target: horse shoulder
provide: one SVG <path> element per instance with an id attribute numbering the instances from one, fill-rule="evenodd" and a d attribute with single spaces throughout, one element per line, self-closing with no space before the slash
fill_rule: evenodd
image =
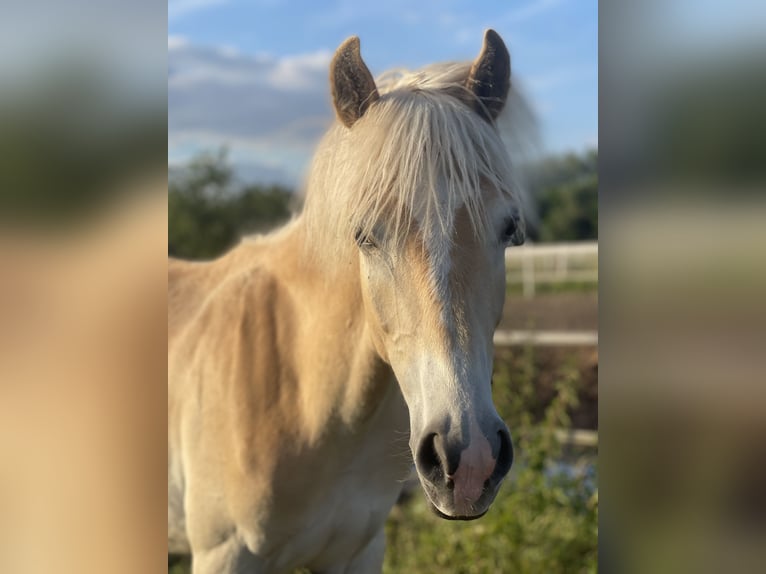
<path id="1" fill-rule="evenodd" d="M 195 370 L 195 383 L 204 387 L 198 394 L 198 407 L 223 420 L 213 420 L 212 426 L 219 428 L 228 427 L 229 464 L 234 464 L 236 472 L 248 474 L 254 471 L 261 473 L 273 466 L 278 456 L 278 450 L 290 430 L 291 411 L 296 407 L 297 378 L 293 353 L 295 327 L 292 297 L 274 274 L 263 268 L 255 267 L 225 280 L 206 301 L 184 337 L 190 351 L 186 358 L 191 369 Z M 217 449 L 223 444 L 216 441 Z"/>
<path id="2" fill-rule="evenodd" d="M 297 384 L 292 355 L 294 327 L 292 298 L 275 274 L 258 265 L 227 277 L 203 301 L 200 308 L 176 342 L 170 376 L 176 379 L 173 395 L 177 405 L 173 424 L 178 427 L 179 441 L 190 504 L 204 505 L 204 511 L 198 508 L 196 514 L 205 522 L 218 525 L 214 534 L 203 527 L 202 539 L 216 539 L 227 524 L 256 533 L 268 510 L 272 491 L 272 480 L 281 454 L 290 442 L 291 424 Z M 247 544 L 254 550 L 259 544 L 253 540 Z"/>
<path id="3" fill-rule="evenodd" d="M 187 325 L 204 300 L 212 269 L 212 265 L 208 263 L 191 262 L 173 259 L 168 259 L 168 288 L 167 292 L 168 312 L 168 335 L 170 344 L 182 328 Z"/>

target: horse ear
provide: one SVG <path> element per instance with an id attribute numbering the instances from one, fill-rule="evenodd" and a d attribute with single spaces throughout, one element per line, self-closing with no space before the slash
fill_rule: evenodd
<path id="1" fill-rule="evenodd" d="M 491 122 L 499 116 L 506 102 L 510 86 L 510 58 L 509 53 L 501 37 L 493 29 L 488 29 L 485 33 L 481 52 L 472 65 L 466 81 L 466 88 L 476 96 L 475 105 L 477 112 Z"/>
<path id="2" fill-rule="evenodd" d="M 354 36 L 346 40 L 337 50 L 332 61 L 330 71 L 330 79 L 333 102 L 337 116 L 346 127 L 350 128 L 360 119 L 371 104 L 380 98 L 372 75 L 361 57 L 360 50 L 360 42 L 358 37 Z"/>

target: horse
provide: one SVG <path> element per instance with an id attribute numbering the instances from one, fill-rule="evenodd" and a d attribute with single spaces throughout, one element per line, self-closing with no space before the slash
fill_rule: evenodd
<path id="1" fill-rule="evenodd" d="M 322 573 L 380 572 L 384 561 L 384 523 L 414 462 L 425 495 L 438 517 L 468 521 L 486 514 L 514 460 L 511 438 L 492 401 L 493 333 L 501 317 L 505 292 L 505 248 L 523 243 L 525 231 L 519 186 L 496 124 L 510 94 L 510 57 L 501 37 L 490 29 L 474 62 L 431 65 L 419 71 L 384 74 L 376 82 L 361 56 L 359 38 L 351 37 L 336 50 L 330 66 L 330 88 L 336 119 L 320 143 L 309 170 L 302 212 L 272 234 L 246 239 L 220 258 L 205 262 L 170 260 L 168 294 L 168 553 L 191 553 L 194 573 L 290 572 L 299 567 Z"/>

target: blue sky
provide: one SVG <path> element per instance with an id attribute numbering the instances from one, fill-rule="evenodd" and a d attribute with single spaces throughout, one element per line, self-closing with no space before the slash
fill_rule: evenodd
<path id="1" fill-rule="evenodd" d="M 168 47 L 169 163 L 181 164 L 198 151 L 226 145 L 243 178 L 298 183 L 318 139 L 332 118 L 327 79 L 329 61 L 335 48 L 350 34 L 361 37 L 363 57 L 375 75 L 393 67 L 415 68 L 432 62 L 473 59 L 480 49 L 483 30 L 492 26 L 505 40 L 511 53 L 513 74 L 532 103 L 540 121 L 544 149 L 551 152 L 578 151 L 598 144 L 598 0 L 537 0 L 485 1 L 390 0 L 364 3 L 359 0 L 170 0 L 168 6 Z"/>

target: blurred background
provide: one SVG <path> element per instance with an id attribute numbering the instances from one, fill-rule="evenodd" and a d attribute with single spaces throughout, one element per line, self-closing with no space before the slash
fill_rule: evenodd
<path id="1" fill-rule="evenodd" d="M 607 572 L 618 567 L 629 572 L 757 572 L 763 569 L 766 545 L 766 369 L 766 308 L 763 297 L 766 285 L 766 131 L 766 40 L 761 23 L 766 21 L 766 4 L 749 0 L 719 2 L 675 0 L 670 2 L 603 2 L 600 11 L 600 175 L 601 241 L 600 482 L 607 497 L 601 518 L 600 557 Z"/>

